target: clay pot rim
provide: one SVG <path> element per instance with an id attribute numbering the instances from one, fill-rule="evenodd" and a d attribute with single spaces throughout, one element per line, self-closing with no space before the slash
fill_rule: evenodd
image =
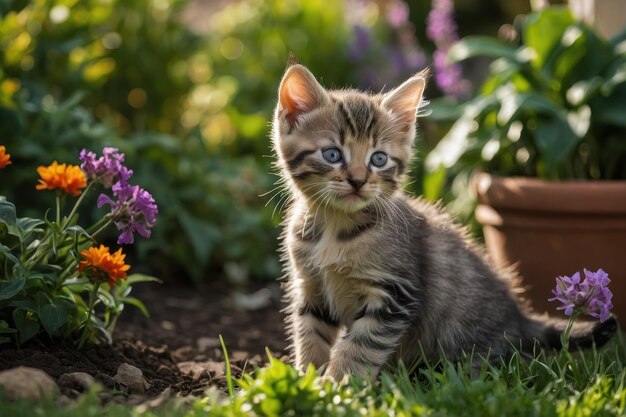
<path id="1" fill-rule="evenodd" d="M 626 214 L 626 181 L 547 181 L 535 178 L 517 177 L 497 177 L 483 172 L 474 175 L 472 182 L 472 187 L 479 202 L 499 209 L 521 211 L 528 211 L 588 214 Z"/>

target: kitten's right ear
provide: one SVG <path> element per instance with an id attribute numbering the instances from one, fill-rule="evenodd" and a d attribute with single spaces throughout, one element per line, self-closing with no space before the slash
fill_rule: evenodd
<path id="1" fill-rule="evenodd" d="M 326 93 L 310 71 L 300 64 L 296 64 L 289 67 L 286 71 L 281 81 L 279 89 L 279 116 L 284 117 L 291 126 L 294 126 L 299 116 L 308 112 L 322 105 L 327 99 Z"/>

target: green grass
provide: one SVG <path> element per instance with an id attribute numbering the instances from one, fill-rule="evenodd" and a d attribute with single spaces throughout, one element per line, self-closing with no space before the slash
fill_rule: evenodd
<path id="1" fill-rule="evenodd" d="M 114 417 L 147 416 L 180 417 L 213 416 L 409 416 L 418 415 L 441 416 L 613 416 L 626 415 L 626 345 L 621 335 L 599 352 L 593 351 L 572 354 L 564 352 L 548 355 L 540 351 L 533 359 L 522 359 L 517 354 L 508 362 L 493 366 L 485 362 L 479 376 L 471 379 L 469 359 L 457 364 L 446 362 L 424 368 L 412 376 L 404 369 L 382 375 L 379 382 L 373 383 L 354 378 L 342 385 L 319 379 L 312 368 L 303 376 L 291 367 L 275 359 L 266 367 L 256 370 L 255 374 L 234 382 L 237 388 L 232 398 L 218 391 L 210 391 L 204 398 L 188 400 L 173 400 L 155 410 L 119 405 L 100 406 L 95 392 L 85 396 L 75 405 L 59 408 L 51 401 L 37 405 L 25 402 L 15 403 L 0 399 L 0 416 L 23 417 L 109 416 Z"/>

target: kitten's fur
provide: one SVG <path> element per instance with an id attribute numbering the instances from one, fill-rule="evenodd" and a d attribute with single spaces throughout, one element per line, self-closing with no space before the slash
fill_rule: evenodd
<path id="1" fill-rule="evenodd" d="M 300 64 L 288 68 L 282 80 L 273 125 L 273 139 L 279 166 L 292 194 L 283 240 L 286 274 L 288 326 L 297 368 L 304 369 L 311 363 L 317 367 L 326 366 L 326 375 L 339 379 L 346 374 L 359 375 L 376 374 L 381 366 L 401 360 L 410 367 L 424 354 L 428 360 L 437 359 L 441 348 L 451 360 L 459 359 L 463 351 L 483 355 L 505 355 L 513 345 L 532 350 L 535 340 L 544 346 L 560 346 L 559 335 L 566 322 L 535 317 L 520 301 L 510 275 L 491 266 L 480 248 L 476 246 L 445 212 L 423 200 L 407 198 L 399 187 L 411 156 L 415 133 L 416 114 L 421 102 L 427 74 L 419 73 L 386 95 L 372 95 L 352 90 L 328 91 L 322 88 L 311 73 Z M 572 332 L 571 346 L 603 345 L 616 330 L 616 321 L 612 318 L 601 324 L 577 323 Z M 373 151 L 383 151 L 389 156 L 386 164 L 378 169 L 369 161 Z M 334 147 L 341 151 L 343 159 L 335 163 L 327 162 L 321 151 Z"/>

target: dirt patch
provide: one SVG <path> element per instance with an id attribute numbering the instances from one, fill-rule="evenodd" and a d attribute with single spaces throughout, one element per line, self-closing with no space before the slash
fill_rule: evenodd
<path id="1" fill-rule="evenodd" d="M 130 305 L 123 315 L 116 329 L 113 346 L 91 346 L 79 351 L 70 346 L 37 342 L 28 343 L 20 350 L 0 345 L 0 370 L 26 366 L 42 369 L 56 380 L 63 374 L 73 372 L 86 372 L 107 388 L 118 388 L 113 378 L 120 364 L 127 363 L 141 369 L 150 386 L 144 397 L 156 397 L 168 388 L 180 395 L 200 395 L 210 386 L 225 387 L 225 363 L 218 336 L 222 335 L 228 348 L 233 375 L 237 376 L 267 362 L 266 347 L 277 357 L 284 356 L 286 346 L 283 319 L 280 312 L 279 291 L 276 285 L 265 288 L 257 288 L 236 294 L 224 287 L 216 286 L 199 287 L 147 284 L 133 294 L 143 300 L 151 313 L 150 319 L 144 317 Z M 62 386 L 62 393 L 69 397 L 75 396 L 76 392 L 65 392 Z"/>

